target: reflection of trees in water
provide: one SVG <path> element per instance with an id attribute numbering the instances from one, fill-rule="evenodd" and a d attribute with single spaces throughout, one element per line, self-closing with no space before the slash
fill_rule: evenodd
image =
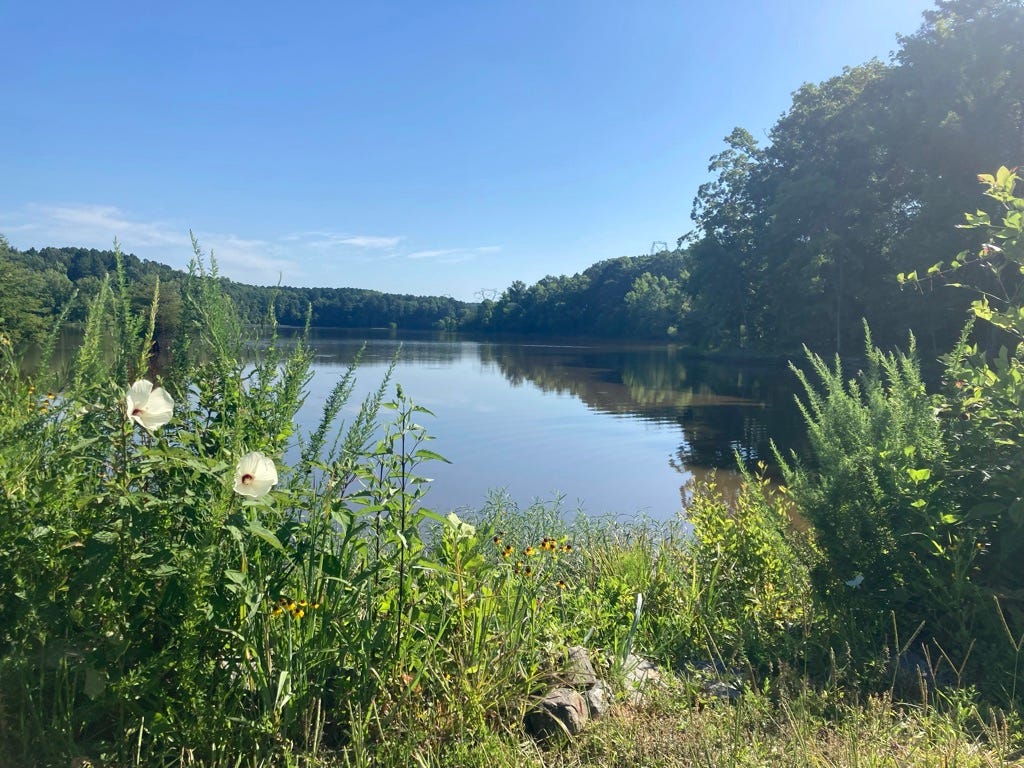
<path id="1" fill-rule="evenodd" d="M 349 331 L 342 329 L 314 329 L 311 335 L 310 344 L 314 348 L 316 365 L 326 367 L 347 367 L 364 346 L 361 361 L 363 365 L 388 364 L 397 354 L 400 362 L 416 364 L 451 365 L 475 355 L 474 345 L 435 333 L 427 332 L 416 334 L 405 332 L 401 334 L 387 329 L 376 329 Z"/>
<path id="2" fill-rule="evenodd" d="M 712 467 L 734 468 L 737 453 L 746 462 L 771 459 L 770 439 L 786 450 L 802 432 L 800 419 L 792 404 L 795 380 L 785 366 L 711 362 L 685 357 L 673 348 L 611 349 L 596 347 L 525 347 L 521 345 L 480 345 L 481 362 L 497 365 L 508 381 L 517 386 L 528 380 L 544 391 L 576 396 L 592 410 L 679 426 L 684 437 L 672 465 L 683 472 Z"/>
<path id="3" fill-rule="evenodd" d="M 687 357 L 674 347 L 656 346 L 635 348 L 572 344 L 560 345 L 485 341 L 467 342 L 437 334 L 399 334 L 383 329 L 372 331 L 315 331 L 312 340 L 318 367 L 347 366 L 364 343 L 363 365 L 387 364 L 400 349 L 400 360 L 412 364 L 451 365 L 468 360 L 496 370 L 515 388 L 529 382 L 543 391 L 576 397 L 593 411 L 678 427 L 682 440 L 671 463 L 683 474 L 698 474 L 706 468 L 735 469 L 735 455 L 748 462 L 772 459 L 769 443 L 772 439 L 784 450 L 796 445 L 803 433 L 802 420 L 793 403 L 795 377 L 781 364 L 722 363 Z"/>

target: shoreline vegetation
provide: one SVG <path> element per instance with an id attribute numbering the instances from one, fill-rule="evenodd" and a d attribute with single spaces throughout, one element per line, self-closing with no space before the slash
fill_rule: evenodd
<path id="1" fill-rule="evenodd" d="M 782 487 L 755 471 L 728 498 L 711 482 L 692 487 L 685 520 L 624 526 L 582 518 L 570 521 L 543 504 L 523 510 L 495 495 L 473 516 L 444 515 L 422 505 L 426 467 L 439 460 L 423 422 L 430 415 L 386 375 L 349 420 L 340 420 L 359 369 L 354 362 L 327 399 L 319 427 L 300 435 L 293 419 L 305 396 L 312 351 L 304 342 L 280 344 L 273 313 L 262 324 L 255 362 L 246 357 L 247 327 L 198 248 L 182 290 L 182 324 L 159 371 L 152 358 L 161 288 L 155 285 L 148 313 L 136 313 L 122 260 L 90 303 L 80 346 L 65 378 L 45 366 L 58 329 L 50 334 L 37 375 L 20 371 L 12 343 L 3 338 L 0 403 L 0 764 L 33 766 L 712 765 L 1011 765 L 1023 757 L 1024 600 L 1019 593 L 1024 524 L 1020 511 L 1024 383 L 1020 346 L 990 358 L 963 338 L 948 356 L 941 390 L 926 391 L 912 337 L 905 353 L 880 351 L 867 337 L 864 368 L 853 375 L 809 352 L 801 402 L 810 444 L 806 456 L 780 456 Z M 1024 263 L 1019 177 L 1006 168 L 979 178 L 1004 214 L 967 223 L 983 244 L 932 273 L 959 271 L 977 259 L 1016 270 Z M 578 647 L 591 657 L 609 708 L 572 737 L 556 728 L 531 736 L 532 712 L 566 677 L 565 658 Z M 1022 339 L 1021 303 L 984 295 L 973 304 L 976 317 Z M 649 683 L 638 690 L 629 674 L 642 663 Z"/>
<path id="2" fill-rule="evenodd" d="M 198 246 L 187 273 L 111 251 L 71 248 L 17 249 L 0 244 L 0 765 L 56 768 L 341 766 L 1004 766 L 1024 764 L 1024 210 L 1019 171 L 998 164 L 1021 162 L 1024 5 L 1020 0 L 938 0 L 916 33 L 900 38 L 890 62 L 870 61 L 798 90 L 762 145 L 742 127 L 728 135 L 693 203 L 694 230 L 669 250 L 599 262 L 579 274 L 516 283 L 476 303 L 350 289 L 258 288 L 224 280 Z M 708 483 L 690 488 L 685 520 L 621 526 L 491 497 L 472 515 L 443 514 L 422 504 L 430 465 L 446 459 L 432 450 L 426 411 L 389 374 L 352 410 L 358 360 L 339 379 L 315 428 L 300 432 L 294 418 L 306 396 L 312 353 L 304 339 L 282 343 L 278 323 L 302 327 L 352 326 L 670 341 L 709 354 L 798 357 L 806 451 L 776 455 L 780 484 L 755 466 L 735 495 Z M 576 734 L 531 735 L 526 721 L 566 676 L 565 661 L 579 647 L 591 660 L 611 708 Z M 65 371 L 50 369 L 59 329 L 80 326 L 83 338 Z M 653 682 L 638 692 L 628 680 L 642 662 Z M 924 377 L 920 360 L 940 359 L 941 375 Z M 31 345 L 40 353 L 30 372 L 19 354 Z"/>

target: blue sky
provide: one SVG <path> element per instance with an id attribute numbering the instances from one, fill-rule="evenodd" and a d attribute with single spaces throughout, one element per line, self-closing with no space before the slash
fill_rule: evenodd
<path id="1" fill-rule="evenodd" d="M 548 274 L 573 274 L 602 259 L 648 252 L 654 240 L 670 243 L 690 229 L 690 203 L 724 137 L 738 124 L 762 139 L 803 82 L 817 82 L 876 56 L 886 61 L 900 34 L 913 33 L 931 2 L 921 0 L 657 1 L 610 2 L 605 0 L 247 3 L 11 2 L 0 11 L 0 105 L 0 230 L 16 248 L 72 245 L 109 249 L 116 236 L 125 251 L 180 268 L 191 256 L 190 229 L 214 253 L 224 274 L 248 283 L 364 288 L 476 300 L 481 290 L 502 290 L 516 279 L 531 283 Z"/>

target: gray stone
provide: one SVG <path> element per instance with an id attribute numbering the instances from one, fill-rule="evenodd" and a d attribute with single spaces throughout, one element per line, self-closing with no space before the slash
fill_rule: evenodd
<path id="1" fill-rule="evenodd" d="M 528 733 L 539 739 L 546 739 L 561 733 L 575 736 L 581 731 L 588 719 L 588 708 L 582 694 L 570 688 L 555 688 L 525 716 L 524 724 Z"/>
<path id="2" fill-rule="evenodd" d="M 631 702 L 635 706 L 641 706 L 644 702 L 646 691 L 650 686 L 658 684 L 662 678 L 661 672 L 653 662 L 631 654 L 626 659 L 623 665 L 624 679 L 624 686 Z"/>
<path id="3" fill-rule="evenodd" d="M 702 692 L 707 695 L 725 702 L 735 702 L 742 694 L 742 686 L 743 676 L 740 671 L 726 667 L 722 663 L 703 660 L 687 664 L 692 677 L 699 685 Z"/>
<path id="4" fill-rule="evenodd" d="M 590 659 L 588 650 L 580 645 L 568 649 L 567 660 L 561 677 L 563 684 L 578 690 L 588 689 L 597 684 L 598 680 L 595 670 Z"/>
<path id="5" fill-rule="evenodd" d="M 588 709 L 589 715 L 591 719 L 596 719 L 603 716 L 610 709 L 613 699 L 612 693 L 608 685 L 602 681 L 599 680 L 586 691 L 584 696 Z"/>
<path id="6" fill-rule="evenodd" d="M 921 697 L 927 699 L 928 693 L 940 688 L 950 687 L 956 684 L 956 676 L 945 664 L 932 664 L 928 654 L 911 650 L 899 655 L 894 661 L 890 660 L 889 666 L 890 672 L 893 676 L 893 692 L 898 698 L 911 700 Z"/>
<path id="7" fill-rule="evenodd" d="M 724 702 L 734 702 L 739 699 L 742 693 L 741 689 L 737 684 L 726 682 L 722 680 L 709 680 L 702 683 L 701 687 L 703 692 Z"/>

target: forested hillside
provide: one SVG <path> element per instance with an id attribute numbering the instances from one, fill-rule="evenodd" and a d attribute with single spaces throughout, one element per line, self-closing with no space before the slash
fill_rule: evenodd
<path id="1" fill-rule="evenodd" d="M 84 320 L 88 299 L 95 295 L 104 276 L 115 272 L 115 251 L 78 248 L 48 248 L 17 251 L 0 238 L 0 326 L 18 343 L 36 341 L 51 327 L 54 317 L 66 306 L 70 323 Z M 220 278 L 222 285 L 246 321 L 257 322 L 265 316 L 272 301 L 279 323 L 302 326 L 311 307 L 313 324 L 323 327 L 377 327 L 393 325 L 406 329 L 452 328 L 471 313 L 472 306 L 446 297 L 424 297 L 390 294 L 354 288 L 308 288 L 251 286 Z M 132 302 L 139 310 L 150 305 L 156 281 L 160 280 L 160 299 L 157 323 L 158 334 L 177 328 L 181 313 L 181 285 L 184 274 L 165 265 L 123 253 L 124 272 Z"/>

